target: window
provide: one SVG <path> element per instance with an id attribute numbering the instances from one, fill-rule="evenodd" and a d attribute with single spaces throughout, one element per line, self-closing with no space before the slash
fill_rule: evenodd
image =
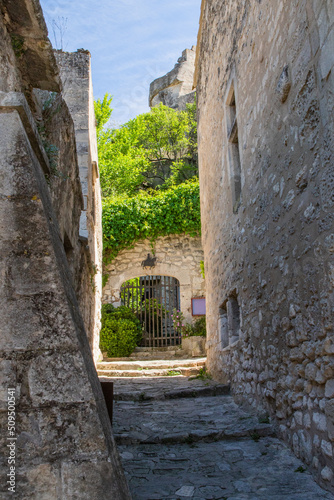
<path id="1" fill-rule="evenodd" d="M 218 328 L 219 339 L 223 349 L 229 345 L 228 323 L 226 303 L 219 308 L 218 327 Z"/>
<path id="2" fill-rule="evenodd" d="M 229 90 L 226 101 L 226 116 L 227 136 L 229 144 L 228 151 L 228 159 L 230 167 L 230 174 L 232 197 L 233 212 L 237 213 L 241 200 L 241 168 L 239 148 L 238 135 L 237 109 L 235 93 L 233 83 Z"/>
<path id="3" fill-rule="evenodd" d="M 222 348 L 224 348 L 234 343 L 239 339 L 241 323 L 241 315 L 237 295 L 235 290 L 224 303 L 219 307 L 218 324 L 218 332 L 219 338 Z"/>
<path id="4" fill-rule="evenodd" d="M 240 330 L 241 322 L 240 313 L 240 309 L 238 301 L 236 291 L 229 297 L 227 304 L 228 327 L 229 333 L 229 344 L 233 343 L 239 339 Z"/>

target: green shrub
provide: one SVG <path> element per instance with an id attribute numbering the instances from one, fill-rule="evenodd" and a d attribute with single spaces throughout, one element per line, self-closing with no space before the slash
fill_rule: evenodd
<path id="1" fill-rule="evenodd" d="M 108 357 L 125 357 L 130 355 L 136 347 L 138 339 L 138 330 L 137 326 L 132 320 L 117 318 L 113 315 L 110 315 L 105 318 L 103 328 L 102 326 L 100 337 L 100 347 L 103 352 L 107 352 Z"/>
<path id="2" fill-rule="evenodd" d="M 194 322 L 193 329 L 194 332 L 193 335 L 198 336 L 206 336 L 206 317 L 205 315 L 199 318 Z"/>
<path id="3" fill-rule="evenodd" d="M 100 347 L 103 352 L 107 352 L 109 357 L 117 357 L 128 356 L 141 341 L 142 337 L 142 327 L 140 322 L 136 315 L 132 312 L 130 308 L 125 306 L 115 307 L 111 304 L 103 304 L 101 318 L 102 326 L 100 336 Z M 135 344 L 133 345 L 132 340 L 134 328 L 136 332 Z M 128 333 L 126 330 L 126 325 L 130 325 Z M 118 341 L 117 339 L 119 336 L 124 337 Z M 126 352 L 131 349 L 128 354 L 123 354 L 121 353 Z M 121 323 L 124 319 L 128 323 Z M 123 347 L 114 347 L 117 345 L 122 346 Z M 129 347 L 124 348 L 124 345 Z M 112 345 L 110 346 L 110 340 Z"/>
<path id="4" fill-rule="evenodd" d="M 197 336 L 201 336 L 205 337 L 206 335 L 206 318 L 207 317 L 203 316 L 195 320 L 194 324 L 192 324 L 186 323 L 182 328 L 182 336 L 184 337 Z"/>
<path id="5" fill-rule="evenodd" d="M 101 318 L 102 326 L 103 328 L 103 323 L 106 317 L 107 317 L 111 314 L 112 314 L 115 309 L 115 307 L 111 304 L 104 304 L 102 305 L 101 314 Z"/>
<path id="6" fill-rule="evenodd" d="M 111 313 L 112 316 L 117 319 L 125 319 L 129 320 L 135 324 L 137 329 L 138 334 L 138 338 L 137 340 L 138 344 L 141 341 L 142 337 L 142 326 L 140 321 L 137 317 L 132 311 L 131 309 L 125 306 L 121 306 L 119 307 L 114 309 Z"/>

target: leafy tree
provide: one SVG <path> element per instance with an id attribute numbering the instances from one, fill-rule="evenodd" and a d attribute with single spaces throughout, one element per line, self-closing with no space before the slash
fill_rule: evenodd
<path id="1" fill-rule="evenodd" d="M 101 184 L 103 196 L 118 195 L 132 196 L 144 189 L 165 189 L 183 182 L 197 174 L 197 151 L 196 104 L 188 104 L 186 111 L 177 111 L 161 104 L 147 113 L 142 114 L 131 120 L 118 129 L 111 129 L 103 130 L 103 125 L 109 118 L 111 111 L 107 93 L 102 102 L 97 100 L 96 106 L 97 110 L 99 163 L 101 175 Z"/>
<path id="2" fill-rule="evenodd" d="M 99 143 L 99 137 L 102 131 L 103 127 L 108 121 L 110 117 L 113 110 L 111 107 L 111 104 L 113 97 L 107 93 L 106 93 L 102 101 L 98 98 L 97 101 L 94 101 L 94 107 L 96 122 L 98 141 Z"/>

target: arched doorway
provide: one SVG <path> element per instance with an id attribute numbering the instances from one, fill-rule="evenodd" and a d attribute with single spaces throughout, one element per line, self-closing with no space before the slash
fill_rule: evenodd
<path id="1" fill-rule="evenodd" d="M 149 347 L 164 347 L 177 345 L 181 344 L 180 329 L 174 328 L 173 323 L 173 309 L 180 310 L 180 282 L 175 278 L 170 276 L 152 275 L 147 275 L 134 278 L 124 282 L 121 288 L 121 304 L 131 308 L 134 313 L 138 316 L 143 326 L 143 335 L 142 346 Z"/>

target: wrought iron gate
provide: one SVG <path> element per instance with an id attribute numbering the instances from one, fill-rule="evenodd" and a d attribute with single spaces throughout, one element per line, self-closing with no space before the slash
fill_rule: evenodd
<path id="1" fill-rule="evenodd" d="M 172 315 L 174 308 L 179 310 L 180 300 L 179 281 L 175 278 L 168 276 L 142 276 L 126 281 L 121 288 L 121 298 L 122 304 L 132 309 L 143 325 L 143 338 L 142 345 L 146 347 L 161 347 L 177 345 L 181 344 L 180 328 L 174 328 Z"/>

